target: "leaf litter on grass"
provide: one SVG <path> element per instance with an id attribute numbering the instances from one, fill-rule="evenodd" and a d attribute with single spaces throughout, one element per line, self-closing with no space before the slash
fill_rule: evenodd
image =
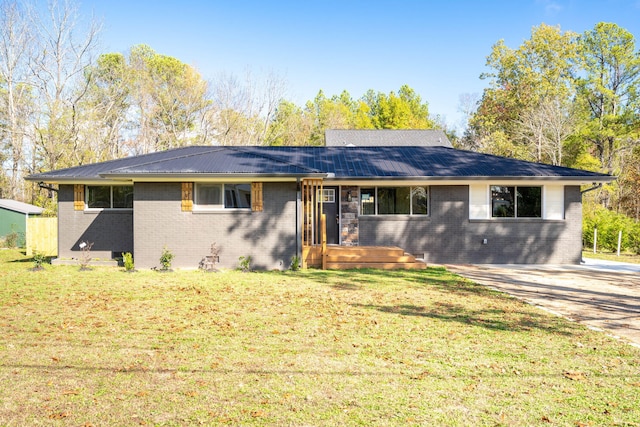
<path id="1" fill-rule="evenodd" d="M 44 274 L 25 271 L 29 263 L 13 263 L 3 254 L 0 284 L 0 382 L 0 419 L 8 425 L 83 425 L 129 425 L 133 423 L 152 425 L 222 424 L 241 425 L 531 425 L 548 424 L 637 425 L 640 413 L 634 402 L 640 401 L 639 350 L 457 277 L 441 268 L 418 272 L 352 271 L 316 271 L 252 273 L 222 272 L 215 275 L 186 271 L 163 276 L 143 271 L 128 276 L 116 269 L 100 269 L 84 272 L 65 267 L 50 267 Z"/>

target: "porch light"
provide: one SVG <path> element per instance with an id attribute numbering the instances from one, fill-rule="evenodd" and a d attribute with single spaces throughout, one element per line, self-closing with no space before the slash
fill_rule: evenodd
<path id="1" fill-rule="evenodd" d="M 347 198 L 348 202 L 351 202 L 352 200 L 352 195 L 351 190 L 348 190 L 347 193 Z"/>

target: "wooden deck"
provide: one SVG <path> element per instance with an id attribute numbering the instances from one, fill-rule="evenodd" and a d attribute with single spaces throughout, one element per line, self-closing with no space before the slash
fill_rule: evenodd
<path id="1" fill-rule="evenodd" d="M 327 245 L 325 257 L 323 261 L 322 246 L 305 247 L 303 250 L 303 257 L 306 262 L 306 266 L 313 267 L 322 268 L 324 260 L 325 269 L 333 269 L 340 270 L 362 268 L 389 269 L 422 269 L 426 268 L 426 263 L 409 254 L 405 253 L 403 249 L 397 247 L 357 246 L 350 247 L 333 245 Z"/>

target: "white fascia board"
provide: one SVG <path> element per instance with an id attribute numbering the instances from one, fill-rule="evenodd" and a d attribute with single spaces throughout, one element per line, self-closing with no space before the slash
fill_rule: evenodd
<path id="1" fill-rule="evenodd" d="M 535 179 L 527 178 L 520 178 L 516 179 L 510 178 L 478 178 L 450 179 L 414 178 L 400 178 L 372 179 L 368 180 L 358 179 L 337 179 L 333 180 L 325 179 L 325 182 L 338 185 L 367 186 L 386 186 L 395 185 L 400 186 L 423 185 L 435 186 L 464 185 L 473 185 L 481 182 L 487 185 L 525 185 L 536 186 L 554 184 L 566 186 L 570 186 L 591 185 L 594 181 L 590 179 L 589 180 L 567 179 L 559 179 L 555 177 L 539 178 Z M 599 183 L 604 181 L 595 181 Z M 609 182 L 609 180 L 603 182 Z"/>

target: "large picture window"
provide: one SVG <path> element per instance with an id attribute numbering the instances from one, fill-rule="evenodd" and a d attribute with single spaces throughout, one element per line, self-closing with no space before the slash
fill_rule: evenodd
<path id="1" fill-rule="evenodd" d="M 133 186 L 87 186 L 86 196 L 87 207 L 91 209 L 133 209 Z"/>
<path id="2" fill-rule="evenodd" d="M 360 192 L 361 210 L 360 215 L 428 215 L 428 187 L 424 186 L 416 186 L 414 187 L 386 187 L 362 188 Z"/>
<path id="3" fill-rule="evenodd" d="M 491 186 L 492 213 L 492 217 L 497 218 L 542 218 L 542 187 L 538 186 Z"/>
<path id="4" fill-rule="evenodd" d="M 220 183 L 216 184 L 206 183 L 196 184 L 195 199 L 195 203 L 198 208 L 209 209 L 251 209 L 251 184 L 224 184 Z"/>

